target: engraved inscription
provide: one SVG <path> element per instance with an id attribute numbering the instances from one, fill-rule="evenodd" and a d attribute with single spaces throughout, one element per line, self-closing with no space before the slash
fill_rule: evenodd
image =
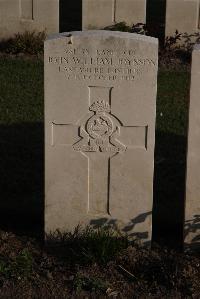
<path id="1" fill-rule="evenodd" d="M 155 67 L 157 62 L 152 59 L 148 57 L 141 57 L 137 55 L 135 49 L 118 50 L 108 49 L 97 49 L 95 52 L 90 49 L 71 48 L 67 48 L 62 56 L 48 56 L 48 62 L 49 64 L 56 67 L 57 72 L 63 74 L 67 80 L 88 80 L 125 81 L 132 81 L 134 80 L 143 73 L 148 71 L 150 68 Z"/>

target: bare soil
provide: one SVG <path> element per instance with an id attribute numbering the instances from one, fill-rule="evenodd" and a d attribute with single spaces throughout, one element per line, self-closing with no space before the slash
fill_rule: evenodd
<path id="1" fill-rule="evenodd" d="M 92 263 L 90 264 L 83 264 L 70 261 L 70 255 L 65 256 L 65 249 L 58 246 L 56 248 L 43 246 L 39 241 L 26 237 L 20 237 L 4 231 L 0 231 L 0 298 L 17 298 L 21 299 L 38 298 L 60 298 L 159 298 L 200 298 L 200 253 L 189 255 L 154 246 L 152 250 L 144 248 L 138 245 L 130 246 L 115 256 L 112 260 L 105 264 Z"/>

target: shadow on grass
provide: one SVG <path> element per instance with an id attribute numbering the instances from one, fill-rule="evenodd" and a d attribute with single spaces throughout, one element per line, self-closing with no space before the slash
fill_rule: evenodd
<path id="1" fill-rule="evenodd" d="M 187 139 L 183 136 L 178 136 L 173 134 L 169 134 L 158 132 L 156 134 L 155 159 L 154 192 L 153 223 L 153 240 L 159 243 L 176 248 L 182 249 L 183 239 L 184 204 L 185 190 L 186 153 Z"/>
<path id="2" fill-rule="evenodd" d="M 21 123 L 23 124 L 3 125 L 0 126 L 0 165 L 1 189 L 0 212 L 0 228 L 19 234 L 26 234 L 37 237 L 42 237 L 43 233 L 44 187 L 44 181 L 43 177 L 44 171 L 43 167 L 44 163 L 43 158 L 44 157 L 43 148 L 44 132 L 42 123 Z"/>

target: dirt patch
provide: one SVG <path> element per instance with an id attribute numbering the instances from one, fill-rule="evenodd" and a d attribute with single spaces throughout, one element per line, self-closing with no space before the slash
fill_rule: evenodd
<path id="1" fill-rule="evenodd" d="M 116 298 L 200 298 L 200 254 L 188 255 L 168 250 L 165 248 L 155 247 L 151 250 L 143 248 L 138 245 L 130 246 L 126 249 L 121 251 L 110 261 L 104 264 L 99 263 L 77 264 L 75 259 L 73 263 L 70 263 L 69 249 L 66 249 L 68 256 L 65 256 L 65 249 L 57 246 L 56 251 L 50 250 L 36 240 L 25 237 L 19 237 L 11 233 L 0 231 L 0 298 L 18 298 L 22 299 L 37 298 Z"/>

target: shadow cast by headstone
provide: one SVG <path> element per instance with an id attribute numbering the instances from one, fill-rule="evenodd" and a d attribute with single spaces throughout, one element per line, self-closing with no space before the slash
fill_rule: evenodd
<path id="1" fill-rule="evenodd" d="M 153 218 L 153 241 L 177 249 L 182 249 L 183 239 L 184 206 L 185 190 L 186 153 L 187 140 L 185 136 L 180 136 L 173 134 L 161 132 L 157 131 L 156 135 L 155 158 L 154 187 L 154 195 Z"/>
<path id="2" fill-rule="evenodd" d="M 89 226 L 83 226 L 79 225 L 72 231 L 60 232 L 62 231 L 57 230 L 46 235 L 46 250 L 50 253 L 63 261 L 63 260 L 69 264 L 72 263 L 84 265 L 85 261 L 88 262 L 94 261 L 98 263 L 100 260 L 108 261 L 112 259 L 116 253 L 124 249 L 133 244 L 141 244 L 145 247 L 149 248 L 151 244 L 150 239 L 149 232 L 145 231 L 141 232 L 141 223 L 148 221 L 148 217 L 151 217 L 151 212 L 141 214 L 130 220 L 129 224 L 123 227 L 119 226 L 117 219 L 105 217 L 90 220 Z M 140 231 L 137 231 L 137 225 L 139 224 Z"/>
<path id="3" fill-rule="evenodd" d="M 192 219 L 185 221 L 184 228 L 185 250 L 188 251 L 197 251 L 197 249 L 200 253 L 200 215 L 193 215 L 195 216 Z"/>
<path id="4" fill-rule="evenodd" d="M 92 219 L 90 222 L 90 226 L 94 229 L 102 228 L 103 227 L 107 227 L 116 231 L 117 232 L 121 231 L 123 233 L 129 236 L 131 239 L 139 241 L 144 245 L 150 245 L 149 236 L 149 235 L 148 231 L 140 232 L 142 231 L 137 231 L 137 224 L 140 224 L 146 221 L 148 217 L 152 215 L 152 212 L 146 212 L 148 213 L 143 213 L 132 219 L 131 219 L 129 223 L 123 227 L 119 227 L 117 223 L 117 219 L 112 219 L 104 217 L 102 218 L 96 219 Z"/>
<path id="5" fill-rule="evenodd" d="M 166 0 L 147 0 L 146 13 L 146 20 L 148 35 L 158 38 L 159 38 L 160 45 L 162 45 L 164 44 L 165 36 L 165 25 L 166 5 Z"/>
<path id="6" fill-rule="evenodd" d="M 82 30 L 82 0 L 69 1 L 65 0 L 59 0 L 59 32 L 64 32 L 73 31 Z"/>
<path id="7" fill-rule="evenodd" d="M 19 234 L 24 234 L 39 237 L 43 235 L 43 224 L 44 202 L 44 171 L 43 167 L 44 163 L 44 132 L 42 123 L 19 123 L 21 124 L 5 125 L 0 125 L 0 165 L 1 189 L 0 212 L 0 229 L 4 229 Z"/>

